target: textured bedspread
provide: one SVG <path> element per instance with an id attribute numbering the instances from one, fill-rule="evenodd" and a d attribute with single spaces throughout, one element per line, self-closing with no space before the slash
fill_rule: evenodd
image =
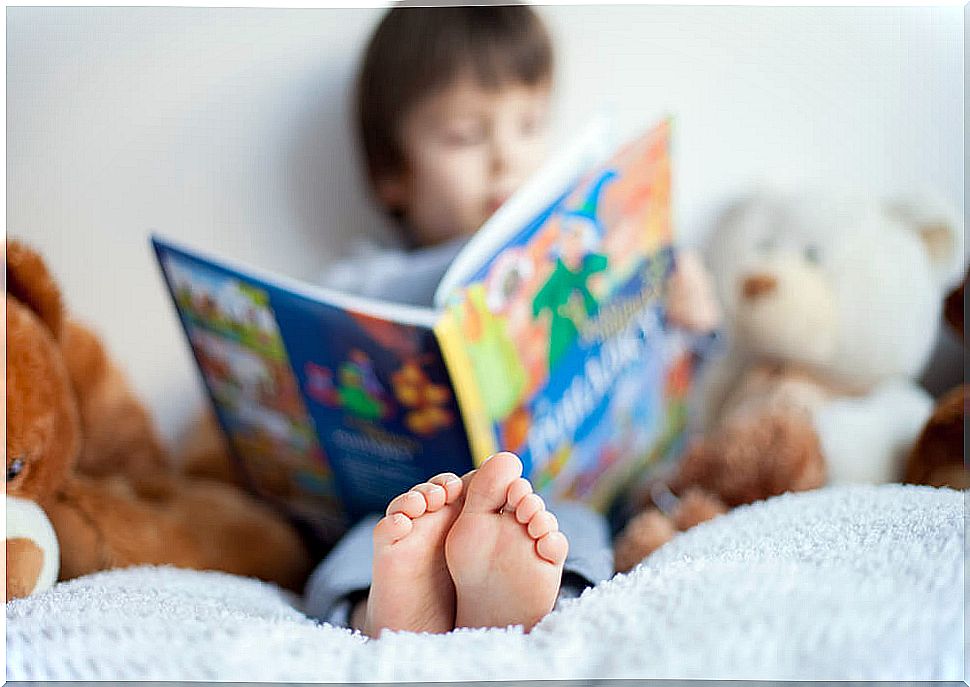
<path id="1" fill-rule="evenodd" d="M 374 641 L 308 619 L 275 587 L 239 577 L 164 568 L 139 568 L 98 574 L 58 585 L 41 595 L 7 604 L 7 680 L 52 680 L 71 679 L 385 682 L 390 681 L 615 678 L 694 678 L 959 680 L 964 677 L 964 493 L 916 487 L 884 486 L 834 488 L 777 498 L 737 510 L 677 538 L 630 573 L 593 588 L 546 618 L 529 636 L 517 629 L 462 631 L 436 636 L 400 633 Z"/>

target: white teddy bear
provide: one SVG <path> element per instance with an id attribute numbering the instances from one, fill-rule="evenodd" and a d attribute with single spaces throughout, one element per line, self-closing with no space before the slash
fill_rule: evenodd
<path id="1" fill-rule="evenodd" d="M 862 196 L 761 191 L 730 210 L 709 241 L 708 260 L 725 313 L 731 350 L 711 379 L 704 418 L 715 425 L 737 409 L 730 406 L 741 377 L 758 361 L 770 361 L 807 374 L 804 400 L 813 408 L 814 423 L 827 464 L 829 482 L 890 482 L 901 478 L 901 460 L 931 412 L 932 400 L 914 381 L 927 362 L 936 340 L 943 293 L 960 279 L 963 261 L 963 226 L 953 211 L 931 195 L 915 196 L 905 201 L 881 202 Z"/>
<path id="2" fill-rule="evenodd" d="M 932 400 L 914 381 L 928 360 L 937 335 L 943 292 L 963 274 L 963 228 L 952 211 L 928 196 L 891 204 L 858 197 L 761 191 L 738 203 L 725 214 L 708 243 L 708 264 L 723 310 L 729 351 L 705 373 L 699 436 L 692 441 L 670 476 L 647 484 L 635 500 L 644 511 L 631 520 L 614 545 L 617 571 L 630 568 L 677 533 L 737 506 L 786 492 L 813 489 L 828 483 L 897 481 L 903 477 L 902 462 L 931 412 Z"/>

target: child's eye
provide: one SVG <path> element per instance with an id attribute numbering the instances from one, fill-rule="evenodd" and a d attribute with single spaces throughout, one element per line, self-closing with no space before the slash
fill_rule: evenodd
<path id="1" fill-rule="evenodd" d="M 481 129 L 475 128 L 469 128 L 467 129 L 454 129 L 446 130 L 444 137 L 446 144 L 453 146 L 464 146 L 475 145 L 481 142 L 484 138 L 484 133 Z"/>

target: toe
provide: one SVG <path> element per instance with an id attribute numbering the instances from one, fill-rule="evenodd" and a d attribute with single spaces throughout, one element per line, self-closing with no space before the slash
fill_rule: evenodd
<path id="1" fill-rule="evenodd" d="M 530 537 L 537 540 L 550 533 L 558 530 L 558 522 L 555 516 L 547 510 L 543 510 L 536 513 L 528 523 L 527 529 Z"/>
<path id="2" fill-rule="evenodd" d="M 554 531 L 547 534 L 536 541 L 536 551 L 539 557 L 557 566 L 563 564 L 566 558 L 568 551 L 568 542 L 564 534 L 558 531 Z"/>
<path id="3" fill-rule="evenodd" d="M 382 518 L 375 526 L 373 532 L 373 541 L 375 546 L 386 546 L 395 543 L 409 534 L 413 526 L 412 520 L 402 513 L 395 513 Z"/>
<path id="4" fill-rule="evenodd" d="M 450 504 L 457 500 L 461 494 L 463 487 L 463 480 L 453 473 L 442 473 L 431 478 L 429 482 L 440 486 L 444 489 L 446 494 L 445 503 Z"/>
<path id="5" fill-rule="evenodd" d="M 507 500 L 506 509 L 514 511 L 522 500 L 522 499 L 533 492 L 532 487 L 530 482 L 523 478 L 518 478 L 509 486 Z"/>
<path id="6" fill-rule="evenodd" d="M 446 502 L 446 492 L 443 486 L 431 483 L 423 483 L 413 487 L 411 491 L 417 492 L 424 496 L 426 504 L 426 512 L 433 512 L 438 510 L 444 506 Z"/>
<path id="7" fill-rule="evenodd" d="M 427 510 L 427 503 L 423 494 L 413 491 L 409 491 L 394 498 L 389 504 L 386 511 L 386 515 L 391 515 L 395 513 L 401 513 L 411 518 L 419 517 Z"/>
<path id="8" fill-rule="evenodd" d="M 543 500 L 536 493 L 531 493 L 524 497 L 519 503 L 515 511 L 516 520 L 521 524 L 525 525 L 539 512 L 545 510 L 545 506 Z"/>
<path id="9" fill-rule="evenodd" d="M 501 452 L 491 457 L 477 470 L 467 486 L 463 512 L 496 513 L 506 504 L 509 486 L 522 475 L 522 464 L 518 457 L 508 452 Z"/>

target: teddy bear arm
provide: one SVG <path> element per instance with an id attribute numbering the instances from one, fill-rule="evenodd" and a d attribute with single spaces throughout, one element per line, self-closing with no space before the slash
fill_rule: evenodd
<path id="1" fill-rule="evenodd" d="M 970 488 L 970 474 L 964 462 L 964 431 L 967 409 L 970 404 L 970 385 L 963 384 L 944 395 L 937 403 L 929 420 L 921 432 L 907 458 L 904 479 L 906 483 L 927 484 L 933 486 L 948 486 L 958 489 Z"/>
<path id="2" fill-rule="evenodd" d="M 825 481 L 825 463 L 815 430 L 808 418 L 799 413 L 778 411 L 752 414 L 728 423 L 710 435 L 693 443 L 685 454 L 671 483 L 673 491 L 682 496 L 695 487 L 716 497 L 730 508 L 791 491 L 799 491 L 820 487 Z"/>
<path id="3" fill-rule="evenodd" d="M 93 478 L 78 476 L 69 482 L 47 510 L 61 545 L 61 579 L 68 579 L 103 569 L 145 564 L 163 564 L 202 570 L 209 569 L 257 577 L 298 591 L 309 571 L 309 557 L 296 532 L 269 507 L 227 485 L 189 481 L 178 484 L 178 488 L 146 499 L 130 482 L 119 477 Z"/>
<path id="4" fill-rule="evenodd" d="M 614 567 L 617 572 L 627 572 L 656 550 L 673 538 L 677 530 L 670 518 L 656 510 L 648 510 L 632 518 L 619 535 L 614 544 Z"/>

